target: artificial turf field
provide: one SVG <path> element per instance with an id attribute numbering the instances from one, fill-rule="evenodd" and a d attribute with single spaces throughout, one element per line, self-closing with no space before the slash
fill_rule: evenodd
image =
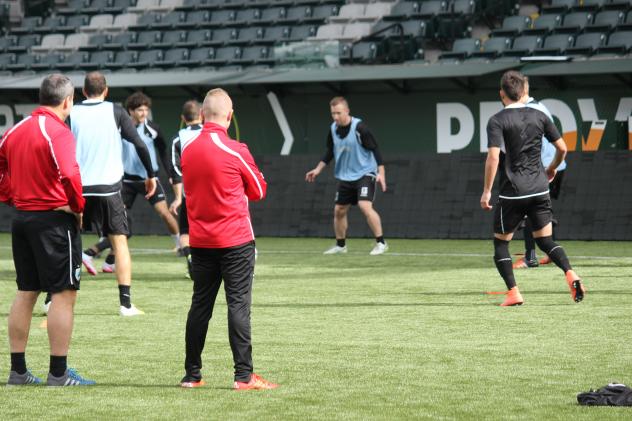
<path id="1" fill-rule="evenodd" d="M 185 262 L 170 252 L 170 238 L 134 236 L 130 242 L 133 259 L 132 301 L 148 314 L 131 319 L 118 316 L 118 293 L 113 274 L 89 277 L 84 270 L 68 364 L 98 383 L 87 388 L 0 387 L 0 418 L 5 419 L 214 419 L 221 420 L 290 419 L 458 419 L 619 420 L 632 418 L 632 409 L 579 407 L 576 403 L 575 393 L 616 381 L 632 383 L 632 285 L 632 242 L 562 242 L 588 289 L 584 303 L 572 302 L 561 271 L 551 266 L 519 271 L 516 276 L 526 302 L 522 307 L 499 308 L 503 296 L 484 295 L 485 291 L 505 289 L 493 265 L 491 241 L 424 240 L 390 240 L 390 252 L 383 256 L 368 256 L 373 241 L 364 239 L 348 240 L 348 255 L 322 256 L 332 240 L 260 238 L 257 244 L 259 252 L 253 296 L 252 321 L 255 372 L 282 385 L 275 391 L 232 392 L 232 361 L 227 336 L 225 299 L 220 293 L 207 339 L 204 360 L 205 388 L 182 390 L 178 383 L 183 374 L 184 329 L 192 282 L 184 278 Z M 9 236 L 0 234 L 0 334 L 4 343 L 0 348 L 0 378 L 8 377 L 9 364 L 6 319 L 15 288 Z M 48 367 L 48 343 L 39 301 L 34 316 L 26 362 L 33 373 L 45 378 Z M 520 252 L 520 242 L 514 241 L 511 252 Z M 84 237 L 84 246 L 95 238 Z"/>

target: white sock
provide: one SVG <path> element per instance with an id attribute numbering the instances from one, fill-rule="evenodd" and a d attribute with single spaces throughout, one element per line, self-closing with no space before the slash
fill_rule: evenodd
<path id="1" fill-rule="evenodd" d="M 173 234 L 175 235 L 171 235 L 171 236 L 174 241 L 175 245 L 177 249 L 181 248 L 180 237 L 180 235 L 178 234 Z"/>

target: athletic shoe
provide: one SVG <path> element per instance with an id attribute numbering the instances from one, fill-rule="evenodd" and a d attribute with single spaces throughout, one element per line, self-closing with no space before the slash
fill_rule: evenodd
<path id="1" fill-rule="evenodd" d="M 270 382 L 266 380 L 252 372 L 251 377 L 249 382 L 243 382 L 235 381 L 233 387 L 234 390 L 253 390 L 274 389 L 278 387 L 279 385 Z"/>
<path id="2" fill-rule="evenodd" d="M 180 383 L 181 387 L 186 388 L 195 388 L 203 386 L 206 384 L 204 380 L 202 378 L 187 374 L 183 378 Z"/>
<path id="3" fill-rule="evenodd" d="M 144 315 L 145 313 L 141 310 L 137 308 L 132 304 L 130 308 L 127 308 L 121 305 L 120 308 L 120 315 L 126 317 L 128 317 L 140 315 Z"/>
<path id="4" fill-rule="evenodd" d="M 385 253 L 388 249 L 388 244 L 379 242 L 376 242 L 376 244 L 370 253 L 370 255 L 380 255 Z"/>
<path id="5" fill-rule="evenodd" d="M 584 297 L 586 290 L 579 277 L 573 270 L 569 270 L 565 275 L 566 276 L 566 280 L 570 290 L 571 296 L 574 301 L 578 303 L 582 301 Z"/>
<path id="6" fill-rule="evenodd" d="M 533 268 L 539 266 L 539 264 L 537 260 L 528 260 L 523 257 L 519 259 L 515 262 L 512 264 L 513 269 Z"/>
<path id="7" fill-rule="evenodd" d="M 47 302 L 46 304 L 46 302 L 42 304 L 43 312 L 47 315 L 49 311 L 50 307 L 51 301 Z"/>
<path id="8" fill-rule="evenodd" d="M 115 271 L 115 263 L 113 264 L 109 264 L 105 262 L 104 262 L 102 266 L 102 272 L 107 273 L 114 273 Z"/>
<path id="9" fill-rule="evenodd" d="M 507 297 L 506 297 L 504 302 L 500 305 L 504 307 L 509 306 L 521 305 L 525 302 L 519 291 L 518 287 L 514 287 L 511 289 L 506 293 Z"/>
<path id="10" fill-rule="evenodd" d="M 336 245 L 322 253 L 326 255 L 336 254 L 340 254 L 347 253 L 347 247 L 345 246 L 341 247 Z"/>
<path id="11" fill-rule="evenodd" d="M 55 377 L 50 373 L 48 374 L 47 385 L 50 386 L 84 386 L 95 385 L 96 383 L 95 381 L 86 379 L 80 376 L 75 370 L 68 367 L 64 375 L 60 377 Z"/>
<path id="12" fill-rule="evenodd" d="M 9 377 L 6 385 L 14 386 L 21 385 L 29 385 L 42 384 L 42 380 L 34 375 L 29 371 L 27 370 L 24 374 L 20 374 L 14 371 L 10 371 Z"/>
<path id="13" fill-rule="evenodd" d="M 546 265 L 552 263 L 552 261 L 549 256 L 546 256 L 539 260 L 539 264 L 542 265 Z"/>
<path id="14" fill-rule="evenodd" d="M 93 261 L 93 257 L 88 255 L 87 254 L 82 252 L 82 261 L 87 270 L 89 274 L 94 276 L 97 275 L 97 270 L 94 265 Z"/>

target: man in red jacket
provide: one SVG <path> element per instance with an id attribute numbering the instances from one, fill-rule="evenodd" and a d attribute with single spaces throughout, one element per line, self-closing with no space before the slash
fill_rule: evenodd
<path id="1" fill-rule="evenodd" d="M 267 185 L 246 145 L 230 139 L 227 134 L 233 113 L 232 100 L 223 89 L 213 89 L 207 93 L 201 110 L 205 123 L 199 135 L 183 141 L 181 163 L 185 193 L 187 199 L 191 253 L 192 259 L 193 295 L 186 326 L 186 375 L 181 381 L 181 387 L 198 387 L 204 385 L 201 373 L 201 355 L 216 298 L 223 278 L 228 310 L 229 339 L 234 361 L 234 389 L 272 389 L 278 386 L 263 379 L 253 372 L 250 320 L 251 295 L 255 261 L 254 236 L 249 214 L 248 200 L 261 200 L 265 197 Z"/>
<path id="2" fill-rule="evenodd" d="M 0 200 L 14 206 L 17 210 L 12 226 L 12 245 L 18 290 L 8 318 L 8 327 L 11 357 L 11 368 L 8 385 L 38 384 L 42 381 L 26 369 L 25 353 L 34 306 L 41 291 L 52 292 L 52 302 L 48 315 L 48 331 L 50 346 L 50 368 L 47 381 L 48 386 L 91 385 L 93 381 L 84 379 L 67 366 L 67 357 L 73 326 L 73 311 L 81 273 L 81 245 L 80 228 L 84 203 L 80 172 L 75 156 L 75 141 L 71 132 L 64 123 L 73 105 L 74 88 L 70 80 L 61 74 L 52 74 L 45 78 L 40 86 L 39 101 L 41 106 L 7 132 L 0 142 Z"/>

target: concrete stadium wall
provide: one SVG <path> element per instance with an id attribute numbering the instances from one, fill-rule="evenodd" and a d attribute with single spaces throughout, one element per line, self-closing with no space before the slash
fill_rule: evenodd
<path id="1" fill-rule="evenodd" d="M 386 162 L 388 189 L 386 193 L 378 192 L 375 205 L 382 217 L 385 235 L 390 238 L 451 238 L 480 239 L 489 238 L 492 230 L 492 215 L 479 208 L 485 155 L 476 153 L 405 156 L 389 156 Z M 569 166 L 564 182 L 561 198 L 554 202 L 554 210 L 560 222 L 558 236 L 562 239 L 593 240 L 632 240 L 632 152 L 622 151 L 571 154 L 568 159 Z M 268 196 L 265 201 L 251 204 L 252 218 L 256 236 L 333 237 L 332 221 L 333 202 L 336 185 L 331 169 L 325 170 L 314 185 L 304 182 L 304 174 L 318 162 L 319 155 L 288 156 L 266 155 L 255 157 L 269 184 Z M 138 234 L 167 234 L 164 225 L 145 200 L 138 198 L 131 212 L 134 232 Z M 370 232 L 358 210 L 354 208 L 350 214 L 349 237 L 372 237 Z M 0 230 L 9 231 L 12 211 L 7 206 L 0 206 Z"/>

